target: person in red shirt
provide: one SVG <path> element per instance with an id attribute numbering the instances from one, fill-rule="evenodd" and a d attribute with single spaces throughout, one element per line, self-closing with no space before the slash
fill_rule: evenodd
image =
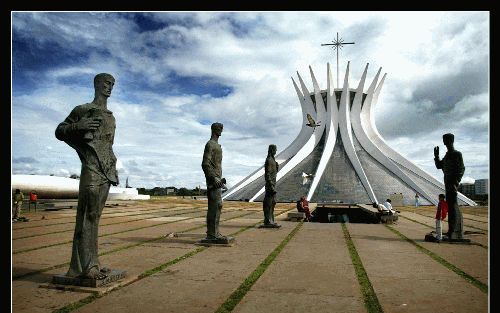
<path id="1" fill-rule="evenodd" d="M 35 208 L 35 212 L 36 211 L 37 201 L 37 196 L 36 191 L 32 190 L 29 195 L 30 198 L 29 203 L 29 211 L 30 209 L 31 204 L 34 204 Z"/>
<path id="2" fill-rule="evenodd" d="M 302 210 L 302 212 L 304 212 L 306 216 L 305 221 L 307 221 L 309 222 L 311 218 L 311 216 L 309 208 L 309 203 L 305 196 L 302 196 L 300 200 L 300 206 Z"/>
<path id="3" fill-rule="evenodd" d="M 443 194 L 439 194 L 439 202 L 437 208 L 435 219 L 436 219 L 436 239 L 439 241 L 443 240 L 442 239 L 442 221 L 446 218 L 448 211 L 448 205 L 446 201 L 445 200 L 445 195 Z"/>

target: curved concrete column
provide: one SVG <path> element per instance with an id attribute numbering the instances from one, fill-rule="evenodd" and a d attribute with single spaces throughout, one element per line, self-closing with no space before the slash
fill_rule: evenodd
<path id="1" fill-rule="evenodd" d="M 275 158 L 279 165 L 293 156 L 304 146 L 313 133 L 312 129 L 306 125 L 307 121 L 306 114 L 307 113 L 315 110 L 311 102 L 306 101 L 304 96 L 293 79 L 292 77 L 293 84 L 301 105 L 302 114 L 303 120 L 301 129 L 299 133 L 292 143 L 284 150 L 281 151 Z M 250 184 L 264 174 L 264 167 L 263 165 L 246 177 L 237 184 L 228 190 L 222 197 L 223 200 Z"/>
<path id="2" fill-rule="evenodd" d="M 316 99 L 316 110 L 314 110 L 314 106 L 310 94 L 299 73 L 297 72 L 303 95 L 305 96 L 306 107 L 311 108 L 312 106 L 312 111 L 308 111 L 315 121 L 321 121 L 321 125 L 315 128 L 305 126 L 311 129 L 312 133 L 309 139 L 291 159 L 286 163 L 284 167 L 279 170 L 277 174 L 276 181 L 277 182 L 283 177 L 292 169 L 305 159 L 314 149 L 319 142 L 324 132 L 325 126 L 326 111 L 321 97 L 320 96 L 321 102 Z M 248 202 L 252 202 L 266 190 L 264 185 Z M 310 68 L 312 76 L 312 69 Z"/>
<path id="3" fill-rule="evenodd" d="M 344 84 L 339 107 L 339 127 L 342 140 L 346 153 L 363 185 L 369 197 L 372 202 L 378 203 L 377 199 L 356 153 L 352 137 L 352 132 L 350 116 L 350 93 L 348 80 L 349 72 L 349 67 L 350 61 L 348 63 L 344 80 Z"/>
<path id="4" fill-rule="evenodd" d="M 333 152 L 338 131 L 338 118 L 339 114 L 337 105 L 336 96 L 334 92 L 334 86 L 329 63 L 327 63 L 327 105 L 325 126 L 326 136 L 325 146 L 322 154 L 306 199 L 310 201 L 316 189 Z M 318 99 L 317 93 L 320 93 L 318 84 L 314 78 L 315 94 L 316 99 Z M 321 101 L 323 103 L 322 98 Z"/>
<path id="5" fill-rule="evenodd" d="M 431 175 L 408 160 L 388 145 L 379 133 L 374 120 L 374 109 L 377 103 L 379 94 L 385 80 L 386 75 L 385 73 L 380 82 L 376 88 L 371 100 L 367 102 L 366 99 L 362 109 L 362 113 L 363 125 L 367 126 L 366 129 L 366 133 L 374 144 L 387 156 L 396 163 L 399 164 L 425 180 L 444 191 L 445 189 L 445 185 Z M 462 194 L 458 192 L 458 198 L 463 201 L 472 206 L 478 205 L 476 203 Z M 434 197 L 430 197 L 433 199 L 426 199 L 435 204 Z"/>
<path id="6" fill-rule="evenodd" d="M 351 120 L 353 129 L 357 139 L 361 145 L 373 158 L 379 162 L 386 168 L 398 177 L 404 182 L 420 194 L 427 200 L 433 204 L 437 205 L 436 197 L 431 196 L 421 188 L 408 176 L 372 142 L 367 134 L 371 129 L 365 124 L 370 124 L 370 115 L 367 110 L 362 111 L 362 99 L 363 87 L 366 77 L 367 71 L 369 64 L 367 64 L 357 90 L 356 95 L 351 110 Z M 382 68 L 380 68 L 367 91 L 367 95 L 364 102 L 364 106 L 370 106 L 375 91 L 375 87 Z"/>

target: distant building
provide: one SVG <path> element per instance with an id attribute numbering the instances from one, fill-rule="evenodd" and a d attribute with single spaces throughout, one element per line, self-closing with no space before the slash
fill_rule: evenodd
<path id="1" fill-rule="evenodd" d="M 470 196 L 474 196 L 476 194 L 475 191 L 475 184 L 473 183 L 463 183 L 459 185 L 458 191 L 463 194 L 470 197 Z"/>
<path id="2" fill-rule="evenodd" d="M 477 179 L 474 184 L 475 190 L 475 195 L 483 195 L 488 194 L 488 179 Z"/>
<path id="3" fill-rule="evenodd" d="M 166 194 L 168 195 L 175 194 L 176 190 L 175 192 L 175 188 L 167 188 L 166 190 Z"/>

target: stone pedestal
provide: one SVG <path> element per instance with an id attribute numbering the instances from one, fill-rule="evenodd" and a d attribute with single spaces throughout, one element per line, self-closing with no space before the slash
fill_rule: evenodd
<path id="1" fill-rule="evenodd" d="M 398 219 L 398 217 L 397 213 L 393 215 L 381 215 L 380 218 L 381 223 L 391 224 L 397 221 Z"/>
<path id="2" fill-rule="evenodd" d="M 293 221 L 302 221 L 306 216 L 304 212 L 289 212 L 287 215 L 288 220 Z"/>
<path id="3" fill-rule="evenodd" d="M 280 228 L 281 226 L 282 225 L 274 224 L 262 224 L 257 227 L 259 228 Z"/>
<path id="4" fill-rule="evenodd" d="M 444 237 L 442 241 L 449 243 L 468 244 L 472 241 L 469 239 L 464 238 L 458 239 L 454 239 L 446 237 L 445 239 Z"/>
<path id="5" fill-rule="evenodd" d="M 232 246 L 235 240 L 234 237 L 228 236 L 224 236 L 222 237 L 211 239 L 205 238 L 195 243 L 196 245 L 209 246 Z"/>
<path id="6" fill-rule="evenodd" d="M 435 231 L 431 231 L 431 232 L 426 234 L 424 240 L 428 242 L 440 242 L 458 244 L 468 244 L 472 241 L 469 239 L 464 239 L 466 238 L 458 239 L 452 239 L 448 237 L 449 236 L 443 234 L 441 240 L 436 239 L 436 235 Z"/>
<path id="7" fill-rule="evenodd" d="M 126 271 L 122 270 L 118 270 L 114 269 L 107 273 L 107 277 L 100 279 L 84 278 L 78 277 L 74 277 L 63 275 L 54 275 L 52 279 L 52 284 L 65 285 L 70 285 L 87 287 L 91 287 L 95 288 L 100 287 L 123 278 L 125 277 Z"/>

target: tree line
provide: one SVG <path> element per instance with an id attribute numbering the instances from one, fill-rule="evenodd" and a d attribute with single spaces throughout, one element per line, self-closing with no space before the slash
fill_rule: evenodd
<path id="1" fill-rule="evenodd" d="M 137 188 L 139 194 L 145 195 L 156 196 L 193 196 L 206 195 L 206 190 L 201 188 L 197 187 L 193 189 L 189 189 L 184 187 L 179 188 L 171 186 L 169 187 L 155 187 L 150 189 L 144 188 Z"/>

